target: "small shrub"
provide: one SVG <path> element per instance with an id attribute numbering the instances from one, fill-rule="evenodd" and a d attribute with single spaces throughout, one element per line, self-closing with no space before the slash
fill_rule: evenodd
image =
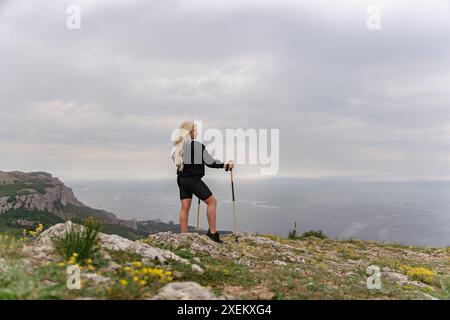
<path id="1" fill-rule="evenodd" d="M 441 283 L 441 287 L 444 292 L 445 292 L 448 297 L 450 297 L 450 278 L 448 277 L 443 279 L 442 278 L 440 285 Z"/>
<path id="2" fill-rule="evenodd" d="M 280 237 L 272 234 L 267 234 L 265 235 L 259 235 L 262 237 L 275 241 L 280 241 Z M 245 249 L 249 249 L 253 247 L 248 247 Z"/>
<path id="3" fill-rule="evenodd" d="M 131 265 L 123 267 L 119 270 L 117 272 L 114 283 L 107 289 L 107 299 L 114 299 L 126 300 L 135 299 L 140 299 L 147 295 L 154 294 L 159 288 L 168 283 L 173 281 L 172 275 L 172 271 L 166 271 L 160 268 L 153 268 L 144 266 L 141 261 L 136 261 Z"/>
<path id="4" fill-rule="evenodd" d="M 288 239 L 294 240 L 297 239 L 296 223 L 294 223 L 294 228 L 290 231 L 289 231 L 288 235 Z"/>
<path id="5" fill-rule="evenodd" d="M 429 284 L 433 284 L 436 276 L 435 272 L 427 268 L 423 267 L 419 267 L 401 266 L 401 270 L 406 273 L 407 276 L 412 280 L 420 281 L 420 282 Z"/>
<path id="6" fill-rule="evenodd" d="M 337 251 L 339 256 L 345 259 L 355 260 L 359 260 L 361 258 L 350 248 L 342 248 Z"/>
<path id="7" fill-rule="evenodd" d="M 74 256 L 78 262 L 83 265 L 90 264 L 93 258 L 97 258 L 100 249 L 98 237 L 100 225 L 94 218 L 88 218 L 85 223 L 85 227 L 84 228 L 74 225 L 63 235 L 59 237 L 55 237 L 53 240 L 55 245 L 56 251 L 67 260 L 73 260 Z"/>
<path id="8" fill-rule="evenodd" d="M 17 257 L 21 254 L 21 250 L 23 246 L 23 242 L 15 239 L 15 238 L 8 235 L 0 235 L 0 263 L 2 259 L 2 258 L 13 257 Z M 1 273 L 1 269 L 0 267 L 0 271 Z"/>
<path id="9" fill-rule="evenodd" d="M 325 233 L 321 230 L 316 231 L 312 230 L 310 231 L 304 232 L 300 237 L 300 239 L 304 239 L 312 237 L 314 237 L 322 239 L 326 239 L 327 237 Z"/>
<path id="10" fill-rule="evenodd" d="M 43 225 L 40 223 L 39 224 L 34 230 L 29 230 L 23 229 L 23 237 L 26 238 L 28 234 L 31 237 L 35 238 L 41 233 L 43 229 Z"/>
<path id="11" fill-rule="evenodd" d="M 294 240 L 298 238 L 296 232 L 296 230 L 294 229 L 290 231 L 288 235 L 288 239 Z"/>

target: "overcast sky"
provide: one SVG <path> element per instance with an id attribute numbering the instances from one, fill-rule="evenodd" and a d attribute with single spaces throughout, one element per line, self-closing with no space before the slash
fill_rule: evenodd
<path id="1" fill-rule="evenodd" d="M 206 128 L 280 129 L 280 176 L 319 177 L 355 177 L 425 179 L 450 178 L 450 5 L 448 0 L 412 1 L 373 1 L 203 0 L 38 0 L 0 0 L 0 170 L 48 171 L 64 180 L 147 178 L 174 177 L 174 168 L 169 159 L 171 131 L 182 121 L 188 119 L 202 120 Z M 81 7 L 81 30 L 68 30 L 66 8 L 73 3 Z M 369 30 L 366 25 L 368 5 L 381 7 L 381 30 Z M 258 166 L 241 168 L 241 175 L 259 174 Z"/>

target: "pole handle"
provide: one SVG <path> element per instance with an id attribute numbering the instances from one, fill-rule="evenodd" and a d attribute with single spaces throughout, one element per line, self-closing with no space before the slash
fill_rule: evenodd
<path id="1" fill-rule="evenodd" d="M 231 169 L 230 172 L 231 176 L 231 180 L 232 194 L 232 200 L 234 203 L 235 199 L 234 183 L 233 176 L 233 169 Z"/>
<path id="2" fill-rule="evenodd" d="M 236 217 L 236 213 L 235 194 L 234 188 L 233 173 L 233 169 L 230 169 L 231 184 L 232 192 L 232 197 L 233 211 L 233 215 L 234 233 L 236 242 L 238 242 L 237 232 Z"/>
<path id="3" fill-rule="evenodd" d="M 197 219 L 196 230 L 198 234 L 199 232 L 199 223 L 200 207 L 200 198 L 198 198 L 198 206 L 197 215 Z"/>

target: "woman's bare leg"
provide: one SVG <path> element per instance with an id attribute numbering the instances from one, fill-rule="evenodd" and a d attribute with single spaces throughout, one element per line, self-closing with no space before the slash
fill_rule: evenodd
<path id="1" fill-rule="evenodd" d="M 207 204 L 207 217 L 210 231 L 212 234 L 216 233 L 216 212 L 217 202 L 216 198 L 212 195 L 210 197 L 203 201 Z"/>
<path id="2" fill-rule="evenodd" d="M 189 212 L 192 200 L 188 198 L 186 199 L 181 200 L 180 217 L 180 231 L 181 233 L 188 232 L 188 220 Z"/>

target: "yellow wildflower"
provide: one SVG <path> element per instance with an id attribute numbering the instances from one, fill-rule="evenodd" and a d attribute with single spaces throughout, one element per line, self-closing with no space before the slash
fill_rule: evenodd
<path id="1" fill-rule="evenodd" d="M 436 273 L 429 269 L 422 267 L 419 267 L 415 268 L 410 268 L 407 272 L 407 276 L 413 280 L 417 280 L 426 283 L 431 283 L 436 275 Z"/>
<path id="2" fill-rule="evenodd" d="M 133 262 L 133 265 L 137 268 L 141 268 L 142 267 L 142 263 L 138 261 L 137 262 Z"/>
<path id="3" fill-rule="evenodd" d="M 128 281 L 125 279 L 121 279 L 120 281 L 120 285 L 123 286 L 127 286 L 128 285 Z"/>
<path id="4" fill-rule="evenodd" d="M 133 276 L 133 281 L 137 283 L 139 281 L 139 277 L 135 276 L 134 278 Z"/>

